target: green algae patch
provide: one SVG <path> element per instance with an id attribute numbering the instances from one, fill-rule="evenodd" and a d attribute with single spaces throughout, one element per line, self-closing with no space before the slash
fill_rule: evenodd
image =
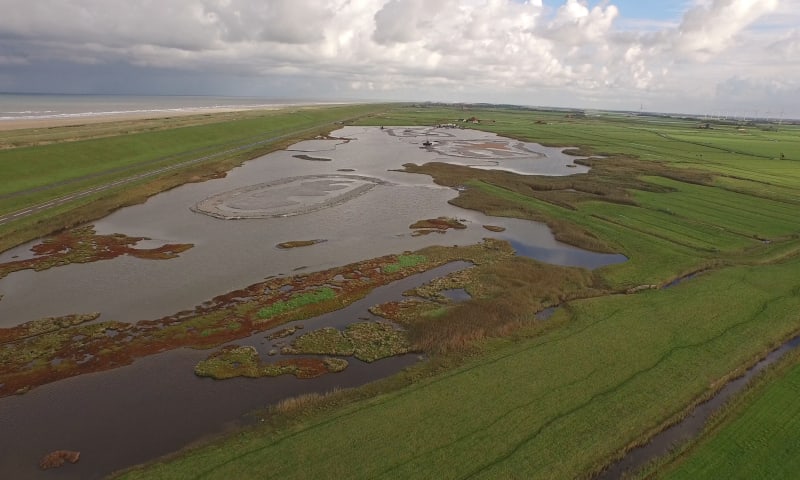
<path id="1" fill-rule="evenodd" d="M 271 363 L 265 363 L 260 360 L 257 350 L 251 346 L 230 345 L 219 350 L 197 364 L 194 370 L 197 376 L 208 377 L 218 380 L 240 377 L 254 378 L 273 377 L 290 374 L 303 379 L 314 378 L 329 373 L 340 372 L 347 368 L 348 362 L 343 359 L 325 358 L 321 359 L 311 358 L 303 358 L 287 360 Z"/>
<path id="2" fill-rule="evenodd" d="M 0 397 L 13 393 L 25 393 L 35 386 L 74 375 L 81 370 L 93 371 L 108 368 L 114 364 L 120 338 L 125 338 L 131 328 L 130 324 L 109 321 L 96 323 L 88 323 L 98 318 L 99 314 L 68 315 L 59 317 L 50 317 L 32 321 L 9 329 L 0 329 Z"/>
<path id="3" fill-rule="evenodd" d="M 0 329 L 0 344 L 16 341 L 58 331 L 95 320 L 101 315 L 96 312 L 88 314 L 75 314 L 56 317 L 48 317 L 27 322 L 17 326 L 9 328 Z"/>
<path id="4" fill-rule="evenodd" d="M 340 309 L 364 297 L 375 288 L 456 261 L 468 262 L 478 265 L 495 262 L 515 254 L 509 242 L 486 239 L 480 244 L 456 247 L 433 246 L 401 255 L 388 255 L 322 271 L 270 279 L 217 296 L 193 308 L 160 318 L 127 323 L 108 321 L 97 323 L 71 316 L 43 321 L 26 326 L 0 330 L 0 397 L 69 377 L 112 369 L 132 363 L 135 359 L 182 347 L 206 349 L 219 347 L 260 332 L 270 331 L 287 322 L 302 320 Z M 291 373 L 301 366 L 300 375 L 332 367 L 315 360 L 295 359 L 292 367 L 282 364 Z M 370 354 L 364 353 L 362 358 L 371 358 Z"/>
<path id="5" fill-rule="evenodd" d="M 360 322 L 349 325 L 343 332 L 330 326 L 304 334 L 282 350 L 283 354 L 311 354 L 351 356 L 368 363 L 381 359 L 407 353 L 411 350 L 407 335 L 404 331 L 395 329 L 391 324 L 380 322 Z"/>
<path id="6" fill-rule="evenodd" d="M 299 308 L 335 298 L 337 293 L 331 288 L 325 287 L 312 291 L 299 294 L 287 300 L 278 301 L 269 306 L 259 310 L 258 317 L 262 319 L 267 319 Z"/>
<path id="7" fill-rule="evenodd" d="M 395 273 L 408 268 L 414 267 L 427 261 L 427 258 L 423 255 L 399 255 L 396 262 L 386 265 L 383 269 L 384 273 Z"/>
<path id="8" fill-rule="evenodd" d="M 343 371 L 349 366 L 349 362 L 345 359 L 337 358 L 333 358 L 327 357 L 322 360 L 322 362 L 329 372 L 333 373 L 337 373 Z"/>
<path id="9" fill-rule="evenodd" d="M 527 258 L 505 255 L 501 242 L 494 245 L 501 249 L 494 255 L 488 255 L 473 267 L 448 274 L 404 293 L 408 298 L 370 307 L 370 312 L 406 327 L 413 350 L 438 353 L 471 352 L 488 338 L 504 337 L 534 323 L 535 319 L 532 313 L 573 300 L 604 295 L 610 292 L 597 275 L 585 269 L 544 264 Z M 442 292 L 455 289 L 464 290 L 471 299 L 456 304 Z"/>
<path id="10" fill-rule="evenodd" d="M 349 356 L 354 355 L 356 350 L 353 342 L 344 332 L 332 327 L 327 327 L 309 332 L 302 335 L 281 351 L 285 354 L 309 354 L 332 355 Z"/>
<path id="11" fill-rule="evenodd" d="M 345 331 L 345 335 L 352 341 L 355 347 L 355 358 L 369 363 L 384 358 L 408 353 L 411 348 L 406 332 L 395 328 L 390 324 L 382 322 L 362 322 L 349 325 Z"/>

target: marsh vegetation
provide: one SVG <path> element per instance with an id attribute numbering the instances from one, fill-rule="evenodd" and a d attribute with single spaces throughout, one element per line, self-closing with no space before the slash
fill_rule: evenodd
<path id="1" fill-rule="evenodd" d="M 376 404 L 364 401 L 299 420 L 303 433 L 290 439 L 275 431 L 254 431 L 247 441 L 248 463 L 274 466 L 291 478 L 294 470 L 277 467 L 287 449 L 304 452 L 316 460 L 302 472 L 349 472 L 362 448 L 372 450 L 371 462 L 358 461 L 363 478 L 402 476 L 423 470 L 489 478 L 522 472 L 542 478 L 583 476 L 602 469 L 605 464 L 684 415 L 693 404 L 710 395 L 736 373 L 800 329 L 796 278 L 799 231 L 794 213 L 800 205 L 800 178 L 791 158 L 800 157 L 791 133 L 742 135 L 731 129 L 700 133 L 689 124 L 608 117 L 576 119 L 542 112 L 490 110 L 480 113 L 497 121 L 481 127 L 518 138 L 580 146 L 582 155 L 603 155 L 581 162 L 593 166 L 589 173 L 565 178 L 527 177 L 506 172 L 480 171 L 450 164 L 406 165 L 406 171 L 428 174 L 445 186 L 467 186 L 452 203 L 496 215 L 547 221 L 560 240 L 594 250 L 623 252 L 631 260 L 589 275 L 557 267 L 543 267 L 514 258 L 492 265 L 485 274 L 496 293 L 474 291 L 466 279 L 447 283 L 462 286 L 476 298 L 458 305 L 437 305 L 413 300 L 377 307 L 372 311 L 407 324 L 412 344 L 444 359 L 477 354 L 445 375 L 417 373 L 425 378 Z M 227 463 L 230 453 L 213 446 L 183 460 L 148 470 L 148 474 L 181 470 L 189 460 L 195 468 L 247 475 L 243 462 Z M 447 109 L 397 110 L 378 120 L 382 123 L 413 124 L 448 118 Z M 396 421 L 408 418 L 407 429 L 426 444 L 408 452 L 388 432 L 404 428 Z M 705 274 L 666 290 L 634 289 L 642 285 L 662 285 L 701 269 Z M 360 446 L 331 450 L 315 440 L 329 435 Z M 543 306 L 561 305 L 545 325 L 532 322 L 533 314 Z M 578 299 L 592 289 L 638 293 Z M 777 145 L 794 151 L 782 159 L 771 153 Z M 473 392 L 505 392 L 489 402 Z M 333 420 L 345 410 L 348 419 Z"/>
<path id="2" fill-rule="evenodd" d="M 596 252 L 622 253 L 629 261 L 592 270 L 547 264 L 518 256 L 510 243 L 490 238 L 475 246 L 422 248 L 310 274 L 275 278 L 218 297 L 196 311 L 132 327 L 152 329 L 153 349 L 164 347 L 166 335 L 184 345 L 223 348 L 211 353 L 199 371 L 216 377 L 257 376 L 274 368 L 245 345 L 224 345 L 251 332 L 342 308 L 376 287 L 458 259 L 473 265 L 408 291 L 407 299 L 373 304 L 371 312 L 402 327 L 380 322 L 354 322 L 350 327 L 287 333 L 286 354 L 352 356 L 367 361 L 407 351 L 424 352 L 430 359 L 386 380 L 357 389 L 304 397 L 265 412 L 263 426 L 191 451 L 176 458 L 127 473 L 123 478 L 175 478 L 191 473 L 211 478 L 255 478 L 267 470 L 280 477 L 409 478 L 423 471 L 438 476 L 569 478 L 591 476 L 676 421 L 777 345 L 800 332 L 800 296 L 796 272 L 800 269 L 800 232 L 796 213 L 800 205 L 800 144 L 793 126 L 777 131 L 697 130 L 692 122 L 606 114 L 595 117 L 565 117 L 563 112 L 484 108 L 474 115 L 493 120 L 477 127 L 518 140 L 576 147 L 577 165 L 590 168 L 565 177 L 532 175 L 444 162 L 405 165 L 404 172 L 428 175 L 438 184 L 458 190 L 449 203 L 493 216 L 545 222 L 560 241 Z M 701 447 L 687 449 L 675 471 L 702 476 L 705 454 L 751 458 L 755 469 L 767 461 L 768 446 L 749 457 L 734 450 L 737 441 L 724 428 L 711 429 Z M 425 125 L 446 123 L 465 114 L 455 108 L 395 106 L 360 122 L 365 125 Z M 745 411 L 764 412 L 788 398 L 795 369 L 786 367 L 766 378 L 762 392 L 779 392 L 730 412 L 730 426 L 743 422 L 745 432 L 757 430 Z M 433 218 L 411 229 L 458 229 L 453 218 Z M 442 292 L 461 288 L 470 298 L 454 303 Z M 54 332 L 89 327 L 65 318 Z M 101 356 L 101 334 L 87 332 L 85 342 L 96 341 Z M 665 289 L 659 288 L 700 270 L 705 272 Z M 392 135 L 413 135 L 412 127 L 392 130 Z M 501 233 L 487 222 L 486 237 Z M 541 311 L 553 312 L 546 321 L 536 319 Z M 483 150 L 506 147 L 492 143 Z"/>

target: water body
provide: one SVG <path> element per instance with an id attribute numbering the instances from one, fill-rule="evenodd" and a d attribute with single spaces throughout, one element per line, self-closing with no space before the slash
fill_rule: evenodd
<path id="1" fill-rule="evenodd" d="M 752 379 L 766 368 L 800 345 L 800 335 L 786 342 L 758 362 L 743 375 L 729 382 L 715 395 L 711 399 L 696 406 L 686 418 L 656 435 L 645 445 L 632 450 L 621 459 L 594 478 L 598 480 L 617 480 L 629 473 L 633 473 L 653 461 L 668 454 L 675 447 L 690 440 L 700 434 L 711 416 L 718 411 L 736 394 L 742 391 Z"/>
<path id="2" fill-rule="evenodd" d="M 69 265 L 40 272 L 20 271 L 0 280 L 0 328 L 47 316 L 100 311 L 103 319 L 129 321 L 152 319 L 189 309 L 217 295 L 261 281 L 266 277 L 321 270 L 373 257 L 440 244 L 470 245 L 488 236 L 510 240 L 521 254 L 558 264 L 597 267 L 621 260 L 589 252 L 556 242 L 546 225 L 523 220 L 491 217 L 447 204 L 459 192 L 433 183 L 429 176 L 396 172 L 403 164 L 436 161 L 472 162 L 472 154 L 503 169 L 505 160 L 518 162 L 512 167 L 534 175 L 536 165 L 549 172 L 565 160 L 536 147 L 482 132 L 457 130 L 443 132 L 439 141 L 458 141 L 456 156 L 452 148 L 420 148 L 430 129 L 404 129 L 401 136 L 379 128 L 345 127 L 332 135 L 350 140 L 310 140 L 248 162 L 221 179 L 185 185 L 153 197 L 143 204 L 125 208 L 95 223 L 98 233 L 151 237 L 139 246 L 153 247 L 165 243 L 195 243 L 195 247 L 173 260 L 153 261 L 124 257 L 88 264 Z M 390 375 L 419 360 L 414 354 L 367 364 L 353 359 L 348 370 L 309 381 L 288 377 L 218 381 L 195 377 L 192 367 L 210 352 L 181 349 L 141 359 L 128 367 L 72 378 L 36 388 L 23 396 L 0 398 L 0 478 L 100 478 L 109 472 L 171 452 L 196 440 L 242 424 L 245 413 L 297 394 L 359 385 Z M 332 183 L 316 188 L 305 184 L 292 201 L 311 201 L 316 207 L 311 211 L 291 216 L 225 220 L 191 210 L 206 199 L 253 185 L 285 185 L 284 178 L 342 176 L 341 172 L 372 179 L 373 187 L 342 202 L 328 201 Z M 373 319 L 367 307 L 400 297 L 401 292 L 466 264 L 454 264 L 377 289 L 367 298 L 343 310 L 303 322 L 306 331 L 323 326 L 343 326 L 362 318 Z M 420 219 L 455 216 L 468 226 L 464 230 L 414 237 L 408 226 Z M 81 462 L 54 472 L 39 472 L 36 466 L 42 455 L 57 448 L 81 450 Z M 262 333 L 236 343 L 255 346 L 264 357 L 278 346 Z M 280 250 L 278 243 L 312 238 L 327 240 L 309 247 Z M 28 244 L 0 254 L 0 262 L 29 256 Z M 294 157 L 299 152 L 323 152 L 330 161 L 314 162 Z M 487 224 L 505 227 L 505 232 L 494 234 L 482 228 Z M 487 144 L 501 155 L 487 160 Z M 248 198 L 247 207 L 258 206 L 258 194 Z M 265 192 L 264 199 L 275 204 L 274 192 Z M 505 148 L 518 152 L 511 156 L 502 152 Z M 580 170 L 564 168 L 567 174 Z"/>
<path id="3" fill-rule="evenodd" d="M 82 118 L 101 116 L 140 114 L 161 114 L 194 112 L 199 113 L 223 109 L 261 109 L 291 105 L 316 104 L 320 102 L 249 97 L 187 96 L 137 96 L 115 95 L 62 95 L 40 94 L 0 94 L 0 121 Z"/>
<path id="4" fill-rule="evenodd" d="M 122 209 L 95 223 L 98 233 L 116 233 L 153 238 L 148 246 L 169 243 L 192 243 L 196 246 L 172 261 L 150 261 L 127 257 L 88 264 L 75 264 L 39 272 L 20 271 L 0 280 L 0 327 L 7 327 L 44 317 L 78 313 L 101 312 L 101 320 L 134 321 L 157 318 L 193 307 L 217 295 L 261 281 L 270 275 L 291 275 L 297 267 L 305 266 L 307 271 L 321 270 L 373 257 L 417 249 L 436 244 L 473 244 L 488 236 L 510 240 L 521 254 L 552 263 L 593 268 L 625 260 L 622 256 L 595 254 L 555 241 L 546 225 L 523 220 L 491 217 L 447 204 L 459 192 L 434 184 L 429 176 L 396 171 L 404 164 L 452 160 L 460 163 L 470 151 L 469 144 L 478 145 L 472 153 L 486 159 L 486 143 L 501 151 L 503 144 L 516 155 L 512 161 L 522 160 L 526 151 L 535 151 L 535 143 L 519 147 L 520 142 L 473 130 L 445 129 L 441 133 L 443 141 L 458 141 L 458 156 L 444 155 L 452 150 L 442 147 L 442 152 L 419 147 L 431 130 L 420 128 L 382 130 L 374 127 L 347 127 L 331 134 L 341 139 L 300 141 L 288 151 L 279 151 L 248 162 L 230 172 L 227 177 L 196 184 L 188 184 L 150 198 L 146 203 Z M 341 169 L 353 170 L 346 175 L 368 178 L 374 186 L 365 193 L 301 215 L 273 218 L 224 220 L 193 211 L 198 204 L 214 196 L 261 184 L 285 185 L 285 179 L 301 177 L 342 177 Z M 409 225 L 421 219 L 443 216 L 461 218 L 469 228 L 440 234 L 412 237 Z M 536 173 L 535 164 L 547 170 L 563 164 L 563 159 L 551 157 L 547 149 L 531 155 L 529 174 Z M 313 238 L 328 240 L 310 247 L 282 250 L 276 247 L 279 243 Z M 297 151 L 324 151 L 330 162 L 311 162 L 293 157 Z M 30 256 L 28 244 L 0 254 L 0 262 Z M 506 231 L 496 235 L 482 228 L 486 223 L 506 227 Z M 314 199 L 314 192 L 305 186 L 304 197 Z M 274 195 L 263 194 L 261 198 L 274 201 Z M 506 156 L 498 156 L 496 161 L 502 164 Z M 577 171 L 565 168 L 565 174 Z"/>
<path id="5" fill-rule="evenodd" d="M 575 266 L 593 269 L 608 265 L 620 263 L 627 261 L 627 257 L 620 254 L 608 254 L 592 252 L 573 247 L 566 246 L 566 249 L 563 245 L 549 246 L 521 241 L 511 236 L 505 236 L 501 234 L 497 237 L 509 240 L 518 255 L 529 257 L 547 263 L 569 266 Z"/>
<path id="6" fill-rule="evenodd" d="M 370 364 L 349 357 L 347 370 L 310 380 L 299 380 L 291 376 L 255 379 L 238 378 L 221 381 L 194 376 L 193 370 L 196 363 L 208 356 L 209 350 L 179 349 L 139 360 L 130 366 L 76 377 L 39 387 L 24 395 L 0 398 L 0 478 L 23 479 L 53 478 L 83 480 L 102 478 L 114 471 L 173 452 L 195 441 L 254 422 L 252 418 L 242 417 L 247 413 L 296 395 L 358 386 L 396 373 L 422 359 L 417 353 L 379 360 Z M 292 338 L 312 330 L 328 326 L 341 328 L 358 321 L 379 319 L 366 310 L 373 305 L 402 299 L 402 292 L 419 286 L 435 278 L 471 266 L 465 262 L 455 262 L 424 273 L 414 275 L 374 290 L 366 297 L 341 310 L 303 321 L 290 323 L 234 342 L 255 347 L 266 362 L 295 357 L 281 355 L 267 356 L 276 343 L 289 343 Z M 37 464 L 44 454 L 57 449 L 73 449 L 81 452 L 81 461 L 73 466 L 69 464 L 56 471 L 40 471 Z M 266 339 L 270 332 L 297 325 L 304 326 L 296 334 L 274 341 Z"/>

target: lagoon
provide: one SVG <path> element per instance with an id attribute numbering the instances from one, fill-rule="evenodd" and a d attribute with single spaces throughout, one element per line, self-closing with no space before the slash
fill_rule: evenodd
<path id="1" fill-rule="evenodd" d="M 365 259 L 437 245 L 469 245 L 489 236 L 510 241 L 519 254 L 554 263 L 595 268 L 625 260 L 624 256 L 592 253 L 556 242 L 546 225 L 523 220 L 491 217 L 448 204 L 459 191 L 434 184 L 428 176 L 401 172 L 402 164 L 440 161 L 508 169 L 523 174 L 574 174 L 587 171 L 558 150 L 475 131 L 457 129 L 345 127 L 327 137 L 300 143 L 246 163 L 223 178 L 182 186 L 150 198 L 145 204 L 124 208 L 94 223 L 98 233 L 149 237 L 136 246 L 151 248 L 169 243 L 191 243 L 195 246 L 174 259 L 154 261 L 125 256 L 93 263 L 73 264 L 42 271 L 17 271 L 0 280 L 0 327 L 9 327 L 47 316 L 100 312 L 100 319 L 127 322 L 155 319 L 193 308 L 218 295 L 273 277 L 317 271 Z M 243 414 L 302 392 L 319 392 L 362 384 L 392 374 L 420 359 L 414 354 L 364 364 L 353 360 L 347 371 L 307 381 L 293 378 L 236 379 L 219 382 L 195 377 L 192 366 L 209 352 L 179 349 L 137 360 L 132 365 L 55 382 L 22 395 L 0 399 L 0 447 L 5 452 L 0 467 L 1 474 L 29 478 L 46 475 L 35 468 L 39 457 L 52 450 L 66 448 L 83 451 L 82 461 L 57 473 L 62 478 L 98 478 L 121 468 L 166 454 L 203 437 L 249 422 Z M 404 291 L 460 265 L 453 265 L 377 289 L 369 297 L 340 311 L 303 322 L 314 327 L 340 326 L 366 315 L 367 306 L 400 297 Z M 219 218 L 197 207 L 210 199 L 236 198 L 236 192 L 249 192 L 245 198 L 225 204 L 228 212 L 238 209 L 290 208 L 248 218 Z M 419 220 L 439 217 L 458 218 L 467 228 L 418 236 L 408 227 Z M 30 243 L 0 254 L 0 263 L 30 256 Z M 281 249 L 279 243 L 316 239 L 325 240 L 302 248 Z M 238 342 L 264 349 L 266 331 Z M 502 232 L 487 232 L 484 224 L 505 228 Z M 270 186 L 293 187 L 283 192 L 270 191 Z M 421 144 L 434 137 L 429 148 Z"/>
<path id="2" fill-rule="evenodd" d="M 426 128 L 385 129 L 370 127 L 346 127 L 331 134 L 332 139 L 307 141 L 245 163 L 222 178 L 195 184 L 188 184 L 150 198 L 146 203 L 120 210 L 95 223 L 98 234 L 121 234 L 151 238 L 138 246 L 149 247 L 171 243 L 193 243 L 195 247 L 170 261 L 147 261 L 125 256 L 101 262 L 69 265 L 40 272 L 21 271 L 0 280 L 0 327 L 8 327 L 43 317 L 76 313 L 101 312 L 100 320 L 132 321 L 157 318 L 193 307 L 217 295 L 246 286 L 274 275 L 288 275 L 300 268 L 315 271 L 383 255 L 418 249 L 433 244 L 462 245 L 476 243 L 486 236 L 510 240 L 520 246 L 520 252 L 551 263 L 592 267 L 624 261 L 622 256 L 590 253 L 555 241 L 546 225 L 523 220 L 498 218 L 455 207 L 446 202 L 459 194 L 455 189 L 435 185 L 428 176 L 399 172 L 403 164 L 436 161 L 463 162 L 469 141 L 478 146 L 488 143 L 507 145 L 514 156 L 509 160 L 502 155 L 494 159 L 500 169 L 508 160 L 516 171 L 527 157 L 527 174 L 539 173 L 534 167 L 540 165 L 543 172 L 551 172 L 576 157 L 566 157 L 557 149 L 540 147 L 472 130 L 446 130 L 447 141 L 458 142 L 459 154 L 451 158 L 445 145 L 422 148 L 421 143 L 430 136 Z M 366 193 L 301 214 L 225 221 L 192 210 L 201 202 L 227 192 L 271 182 L 283 187 L 285 179 L 307 176 L 321 179 L 341 177 L 343 168 L 350 177 L 368 178 L 372 187 Z M 440 235 L 413 236 L 408 226 L 419 220 L 442 216 L 463 219 L 469 228 Z M 285 250 L 276 247 L 282 242 L 322 238 L 326 241 L 308 248 Z M 0 254 L 0 263 L 30 256 L 29 243 Z M 331 162 L 319 162 L 294 158 L 297 152 L 325 152 Z M 502 234 L 492 234 L 481 227 L 489 223 L 507 228 Z M 563 168 L 562 174 L 586 172 L 586 166 Z M 483 163 L 487 152 L 475 149 Z"/>

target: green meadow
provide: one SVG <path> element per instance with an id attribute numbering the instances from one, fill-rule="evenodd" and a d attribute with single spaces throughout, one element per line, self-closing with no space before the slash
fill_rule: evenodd
<path id="1" fill-rule="evenodd" d="M 686 407 L 707 392 L 708 388 L 798 328 L 796 316 L 800 300 L 790 279 L 800 266 L 797 260 L 780 266 L 731 268 L 667 290 L 578 301 L 557 313 L 546 332 L 520 330 L 514 338 L 489 340 L 482 354 L 451 371 L 421 380 L 403 389 L 327 411 L 279 429 L 251 431 L 191 452 L 185 457 L 124 476 L 128 478 L 259 478 L 263 471 L 284 478 L 575 478 L 598 469 L 611 457 L 637 441 L 644 432 L 655 431 L 671 419 L 680 418 Z"/>
<path id="2" fill-rule="evenodd" d="M 427 105 L 350 107 L 358 125 L 433 125 L 476 116 L 482 123 L 468 126 L 522 140 L 575 148 L 591 171 L 567 177 L 524 176 L 437 163 L 405 166 L 408 172 L 428 174 L 440 185 L 467 186 L 452 203 L 489 214 L 547 222 L 559 240 L 594 251 L 623 253 L 629 261 L 602 268 L 583 278 L 570 269 L 520 261 L 488 272 L 474 282 L 495 288 L 466 288 L 478 293 L 472 300 L 419 317 L 410 332 L 427 327 L 441 335 L 470 339 L 458 349 L 426 348 L 429 359 L 392 378 L 358 389 L 295 402 L 297 407 L 275 408 L 263 413 L 264 424 L 123 474 L 122 478 L 304 478 L 578 478 L 591 476 L 687 413 L 766 353 L 800 331 L 800 127 L 789 125 L 738 125 L 710 122 L 710 129 L 698 128 L 705 120 L 532 110 L 508 107 L 446 107 Z M 734 457 L 752 459 L 752 472 L 773 459 L 766 453 L 777 444 L 766 441 L 742 442 L 743 435 L 787 437 L 791 433 L 772 432 L 780 423 L 759 420 L 772 406 L 787 403 L 798 374 L 796 369 L 777 370 L 764 381 L 764 398 L 730 410 L 731 426 L 710 431 L 697 449 L 689 447 L 676 474 L 691 478 L 723 478 L 703 466 Z M 46 153 L 40 165 L 55 165 L 43 178 L 20 179 L 15 189 L 28 189 L 68 179 L 68 162 Z M 225 131 L 233 145 L 258 135 L 247 119 L 237 129 L 208 123 L 191 128 Z M 548 321 L 536 321 L 534 304 L 544 288 L 562 304 Z M 199 138 L 180 147 L 160 144 L 158 157 L 221 144 Z M 55 143 L 64 148 L 94 149 L 110 138 Z M 14 153 L 49 148 L 43 145 L 0 151 L 0 162 L 13 163 Z M 306 129 L 342 115 L 324 110 L 328 116 L 284 128 Z M 155 153 L 140 152 L 118 166 L 144 165 Z M 75 153 L 83 177 L 100 169 Z M 657 288 L 695 272 L 696 276 L 669 288 Z M 502 328 L 479 328 L 481 318 Z M 398 270 L 416 261 L 410 257 L 397 263 Z M 786 468 L 797 473 L 797 461 L 785 461 Z"/>
<path id="3" fill-rule="evenodd" d="M 26 217 L 0 227 L 0 251 L 50 232 L 96 219 L 122 206 L 137 203 L 156 193 L 190 181 L 198 181 L 211 175 L 222 173 L 248 159 L 259 156 L 305 138 L 328 133 L 340 124 L 384 109 L 379 105 L 350 105 L 330 107 L 304 107 L 267 111 L 115 122 L 0 132 L 0 169 L 3 173 L 3 181 L 0 185 L 0 215 L 14 212 L 68 195 L 186 162 L 196 162 L 181 169 L 167 171 L 106 191 L 97 193 L 32 218 Z"/>
<path id="4" fill-rule="evenodd" d="M 736 479 L 761 479 L 796 478 L 800 473 L 800 456 L 796 455 L 800 447 L 800 438 L 797 434 L 800 423 L 800 404 L 797 400 L 800 393 L 800 356 L 794 353 L 762 377 L 747 391 L 728 406 L 722 413 L 712 420 L 706 432 L 696 443 L 677 453 L 652 472 L 651 477 L 669 479 L 723 478 Z"/>

